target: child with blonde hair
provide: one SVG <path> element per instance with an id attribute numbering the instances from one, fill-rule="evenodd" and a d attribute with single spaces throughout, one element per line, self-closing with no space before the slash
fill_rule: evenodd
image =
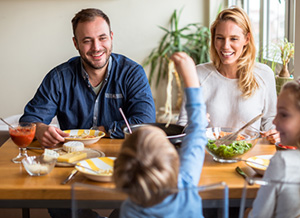
<path id="1" fill-rule="evenodd" d="M 295 183 L 300 183 L 300 149 L 300 80 L 296 81 L 290 82 L 284 85 L 278 98 L 277 107 L 277 114 L 273 122 L 276 126 L 277 131 L 279 131 L 282 144 L 287 145 L 296 146 L 297 150 L 289 150 L 277 151 L 271 160 L 269 166 L 264 175 L 263 179 L 267 181 L 281 181 Z M 262 186 L 259 190 L 256 198 L 253 204 L 253 210 L 250 212 L 249 217 L 262 217 L 266 218 L 271 217 L 287 217 L 285 218 L 294 217 L 300 217 L 300 186 L 296 186 L 287 184 L 280 184 L 278 185 L 270 185 Z"/>
<path id="2" fill-rule="evenodd" d="M 114 180 L 117 188 L 121 189 L 128 194 L 129 198 L 123 202 L 120 211 L 120 217 L 173 217 L 202 217 L 202 204 L 201 199 L 196 188 L 199 182 L 205 155 L 205 146 L 207 142 L 205 133 L 207 124 L 206 113 L 206 108 L 202 98 L 202 91 L 197 77 L 195 65 L 192 59 L 186 53 L 175 53 L 171 58 L 174 62 L 177 70 L 181 75 L 184 81 L 186 87 L 185 91 L 187 100 L 186 108 L 188 115 L 188 126 L 186 130 L 186 134 L 178 154 L 175 148 L 166 137 L 166 134 L 160 129 L 156 127 L 142 127 L 135 131 L 123 143 L 120 153 L 115 162 L 114 169 Z M 186 189 L 188 190 L 176 192 L 177 189 Z M 195 188 L 194 190 L 188 188 Z"/>

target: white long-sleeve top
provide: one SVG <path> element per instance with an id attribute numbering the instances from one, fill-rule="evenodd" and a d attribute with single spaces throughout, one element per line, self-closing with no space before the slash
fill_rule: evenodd
<path id="1" fill-rule="evenodd" d="M 300 217 L 300 185 L 282 184 L 271 183 L 271 185 L 261 186 L 258 192 L 255 200 L 253 204 L 253 209 L 249 214 L 248 218 L 283 218 L 281 217 L 289 218 Z M 277 181 L 292 182 L 300 184 L 300 150 L 285 150 L 283 151 L 277 151 L 273 158 L 270 160 L 270 164 L 265 173 L 263 179 L 268 181 L 269 180 Z"/>
<path id="2" fill-rule="evenodd" d="M 209 127 L 234 127 L 238 128 L 242 126 L 260 113 L 265 114 L 262 118 L 252 125 L 258 129 L 265 131 L 275 127 L 272 122 L 276 114 L 276 104 L 277 100 L 275 80 L 273 71 L 267 65 L 259 63 L 255 63 L 254 74 L 259 87 L 252 96 L 246 99 L 242 97 L 242 93 L 238 86 L 238 79 L 230 79 L 225 77 L 220 73 L 217 70 L 212 63 L 207 63 L 203 64 L 197 65 L 197 71 L 200 83 L 203 88 L 204 99 L 207 109 L 207 111 L 210 115 L 210 120 Z M 187 114 L 185 108 L 185 98 L 181 108 L 179 119 L 177 123 L 184 126 L 187 122 Z"/>

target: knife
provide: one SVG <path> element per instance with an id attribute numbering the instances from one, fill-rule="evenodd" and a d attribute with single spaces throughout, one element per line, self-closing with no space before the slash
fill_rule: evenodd
<path id="1" fill-rule="evenodd" d="M 237 170 L 235 171 L 245 179 L 247 179 L 247 177 L 248 177 L 245 173 L 241 168 L 237 166 L 235 170 Z"/>
<path id="2" fill-rule="evenodd" d="M 237 173 L 243 177 L 248 183 L 249 185 L 253 185 L 254 184 L 254 180 L 247 175 L 241 168 L 237 166 L 235 169 Z"/>
<path id="3" fill-rule="evenodd" d="M 67 183 L 74 178 L 74 177 L 78 172 L 78 170 L 77 169 L 73 169 L 69 176 L 60 184 L 64 184 L 63 185 Z"/>
<path id="4" fill-rule="evenodd" d="M 44 150 L 44 148 L 40 147 L 28 147 L 25 149 L 32 150 Z"/>

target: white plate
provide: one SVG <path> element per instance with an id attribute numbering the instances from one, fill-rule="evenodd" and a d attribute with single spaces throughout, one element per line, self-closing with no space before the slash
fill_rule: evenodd
<path id="1" fill-rule="evenodd" d="M 68 136 L 70 137 L 65 137 L 65 141 L 79 141 L 83 143 L 85 144 L 83 145 L 90 145 L 95 143 L 101 138 L 105 136 L 105 133 L 101 131 L 97 130 L 83 129 L 75 129 L 71 130 L 65 130 L 64 132 L 71 134 Z M 87 136 L 82 138 L 83 134 L 85 136 Z M 92 138 L 89 138 L 90 137 Z"/>
<path id="2" fill-rule="evenodd" d="M 259 164 L 262 164 L 268 166 L 271 158 L 274 156 L 272 155 L 257 155 L 259 156 L 254 156 L 247 159 L 247 160 L 257 162 L 258 164 L 253 163 L 247 162 L 245 163 L 249 166 L 255 170 L 258 174 L 263 175 L 267 168 L 268 167 L 264 167 L 260 165 Z"/>
<path id="3" fill-rule="evenodd" d="M 87 148 L 86 148 L 83 150 L 82 151 L 87 153 L 87 157 L 85 159 L 100 157 L 105 157 L 105 154 L 101 151 L 93 149 Z M 81 159 L 80 161 L 76 161 L 71 163 L 60 162 L 56 162 L 56 166 L 61 166 L 70 167 L 75 165 L 73 164 L 76 164 L 81 161 L 82 161 Z M 61 155 L 63 155 L 67 153 L 67 152 L 62 149 L 64 148 L 58 148 L 53 150 L 55 150 L 55 151 Z"/>
<path id="4" fill-rule="evenodd" d="M 115 157 L 97 157 L 99 158 L 94 158 L 88 159 L 81 161 L 79 161 L 75 167 L 76 169 L 82 173 L 88 178 L 95 181 L 104 182 L 111 182 L 112 180 L 112 176 L 114 160 L 117 158 Z M 108 174 L 104 173 L 99 173 L 92 171 L 92 170 L 96 171 L 101 170 L 111 171 L 112 172 Z M 89 171 L 89 167 L 91 169 L 93 169 Z M 82 166 L 84 167 L 79 167 Z"/>

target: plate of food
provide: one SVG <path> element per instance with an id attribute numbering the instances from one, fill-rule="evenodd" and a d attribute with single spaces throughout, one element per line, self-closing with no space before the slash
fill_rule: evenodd
<path id="1" fill-rule="evenodd" d="M 75 167 L 78 171 L 82 173 L 88 178 L 95 181 L 102 182 L 111 182 L 112 180 L 113 171 L 114 161 L 117 157 L 97 157 L 99 158 L 94 158 L 83 160 L 78 162 Z"/>
<path id="2" fill-rule="evenodd" d="M 64 130 L 64 132 L 69 133 L 69 137 L 65 137 L 65 141 L 79 141 L 83 143 L 87 146 L 95 143 L 101 138 L 105 136 L 105 133 L 101 131 L 97 130 L 85 129 L 75 129 L 71 130 Z"/>
<path id="3" fill-rule="evenodd" d="M 56 166 L 64 166 L 68 167 L 73 166 L 80 161 L 86 159 L 100 157 L 104 157 L 105 155 L 103 152 L 95 149 L 85 148 L 83 143 L 82 142 L 74 141 L 70 141 L 63 144 L 63 147 L 52 149 L 45 149 L 43 155 L 45 160 L 46 159 L 57 159 Z"/>
<path id="4" fill-rule="evenodd" d="M 263 175 L 267 168 L 261 165 L 269 166 L 270 160 L 273 156 L 274 155 L 259 155 L 257 156 L 249 157 L 247 160 L 252 162 L 246 162 L 246 164 L 256 171 L 258 174 Z M 253 163 L 255 162 L 259 163 L 257 164 Z"/>

